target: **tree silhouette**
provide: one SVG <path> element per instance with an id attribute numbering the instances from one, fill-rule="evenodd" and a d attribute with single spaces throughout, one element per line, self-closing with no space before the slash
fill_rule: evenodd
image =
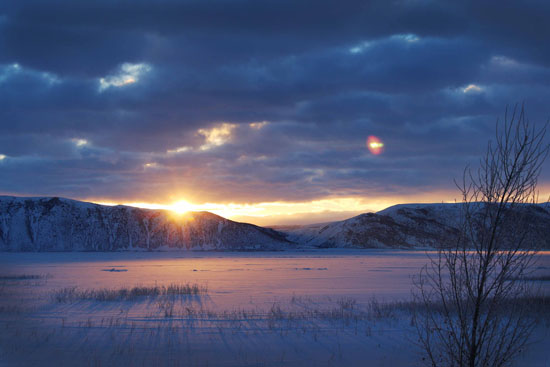
<path id="1" fill-rule="evenodd" d="M 523 106 L 518 110 L 517 105 L 510 116 L 506 110 L 504 121 L 497 124 L 495 143 L 489 142 L 487 151 L 477 170 L 465 169 L 462 181 L 456 184 L 462 196 L 459 232 L 455 237 L 446 241 L 420 273 L 416 285 L 415 298 L 424 305 L 423 312 L 417 313 L 416 324 L 420 341 L 432 366 L 506 366 L 525 345 L 534 327 L 534 320 L 524 302 L 534 290 L 531 283 L 519 280 L 529 272 L 538 248 L 537 238 L 530 228 L 528 218 L 529 206 L 537 203 L 537 181 L 543 163 L 549 152 L 549 146 L 543 141 L 548 124 L 538 131 L 526 119 Z"/>

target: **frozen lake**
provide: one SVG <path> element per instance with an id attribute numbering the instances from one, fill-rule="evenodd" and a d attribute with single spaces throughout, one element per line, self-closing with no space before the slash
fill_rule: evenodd
<path id="1" fill-rule="evenodd" d="M 189 252 L 51 253 L 0 253 L 0 267 L 3 273 L 49 275 L 46 288 L 53 289 L 75 286 L 81 288 L 112 288 L 139 285 L 161 285 L 184 282 L 208 285 L 209 300 L 214 304 L 225 307 L 238 307 L 248 304 L 270 303 L 287 298 L 293 295 L 308 296 L 315 298 L 347 296 L 355 299 L 360 303 L 368 302 L 373 296 L 382 301 L 409 299 L 414 278 L 427 260 L 427 253 L 422 251 L 350 250 L 318 250 L 305 252 Z M 538 256 L 537 273 L 550 273 L 550 252 L 543 252 Z"/>
<path id="2" fill-rule="evenodd" d="M 318 250 L 301 252 L 148 252 L 94 253 L 0 253 L 0 268 L 5 280 L 0 284 L 0 329 L 0 365 L 4 358 L 12 365 L 35 366 L 51 360 L 58 365 L 79 365 L 286 366 L 319 365 L 364 366 L 366 361 L 375 366 L 422 365 L 410 313 L 373 307 L 373 297 L 381 303 L 411 299 L 412 279 L 429 259 L 424 251 L 356 250 Z M 207 294 L 172 297 L 143 297 L 138 300 L 57 302 L 52 295 L 58 290 L 69 287 L 81 289 L 113 289 L 138 286 L 166 286 L 172 283 L 188 283 L 208 286 Z M 544 344 L 550 329 L 542 324 L 534 338 L 534 347 L 520 357 L 520 363 L 544 366 L 550 359 Z M 538 255 L 535 275 L 550 274 L 550 251 Z M 41 275 L 39 279 L 14 279 L 23 275 Z M 539 282 L 548 293 L 550 281 Z"/>

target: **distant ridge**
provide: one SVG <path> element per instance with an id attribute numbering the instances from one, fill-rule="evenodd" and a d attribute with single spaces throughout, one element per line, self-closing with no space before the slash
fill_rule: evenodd
<path id="1" fill-rule="evenodd" d="M 457 232 L 461 204 L 450 203 L 448 204 L 400 204 L 392 206 L 376 213 L 367 213 L 342 221 L 334 222 L 327 224 L 318 224 L 286 229 L 288 238 L 303 247 L 319 248 L 436 248 L 440 246 Z M 534 241 L 543 248 L 550 248 L 550 212 L 547 204 L 521 206 L 529 220 L 530 232 Z"/>

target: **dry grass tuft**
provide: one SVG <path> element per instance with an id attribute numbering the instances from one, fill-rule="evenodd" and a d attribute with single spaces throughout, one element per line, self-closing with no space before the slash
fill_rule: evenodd
<path id="1" fill-rule="evenodd" d="M 76 287 L 70 287 L 61 289 L 54 292 L 52 296 L 55 301 L 59 303 L 63 303 L 79 301 L 123 301 L 134 300 L 146 297 L 168 296 L 189 295 L 197 295 L 206 294 L 208 290 L 206 286 L 202 285 L 185 283 L 181 284 L 172 283 L 167 286 L 138 286 L 115 289 L 101 288 L 103 289 L 79 289 Z"/>
<path id="2" fill-rule="evenodd" d="M 46 275 L 26 274 L 14 274 L 12 275 L 0 275 L 0 281 L 14 281 L 31 280 L 44 279 L 50 277 Z"/>

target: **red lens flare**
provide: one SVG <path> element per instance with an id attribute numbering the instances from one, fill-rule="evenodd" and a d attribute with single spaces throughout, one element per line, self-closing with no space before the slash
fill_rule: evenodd
<path id="1" fill-rule="evenodd" d="M 372 154 L 377 155 L 381 154 L 384 150 L 384 143 L 377 137 L 373 135 L 372 135 L 370 136 L 369 136 L 366 143 L 367 147 Z"/>

